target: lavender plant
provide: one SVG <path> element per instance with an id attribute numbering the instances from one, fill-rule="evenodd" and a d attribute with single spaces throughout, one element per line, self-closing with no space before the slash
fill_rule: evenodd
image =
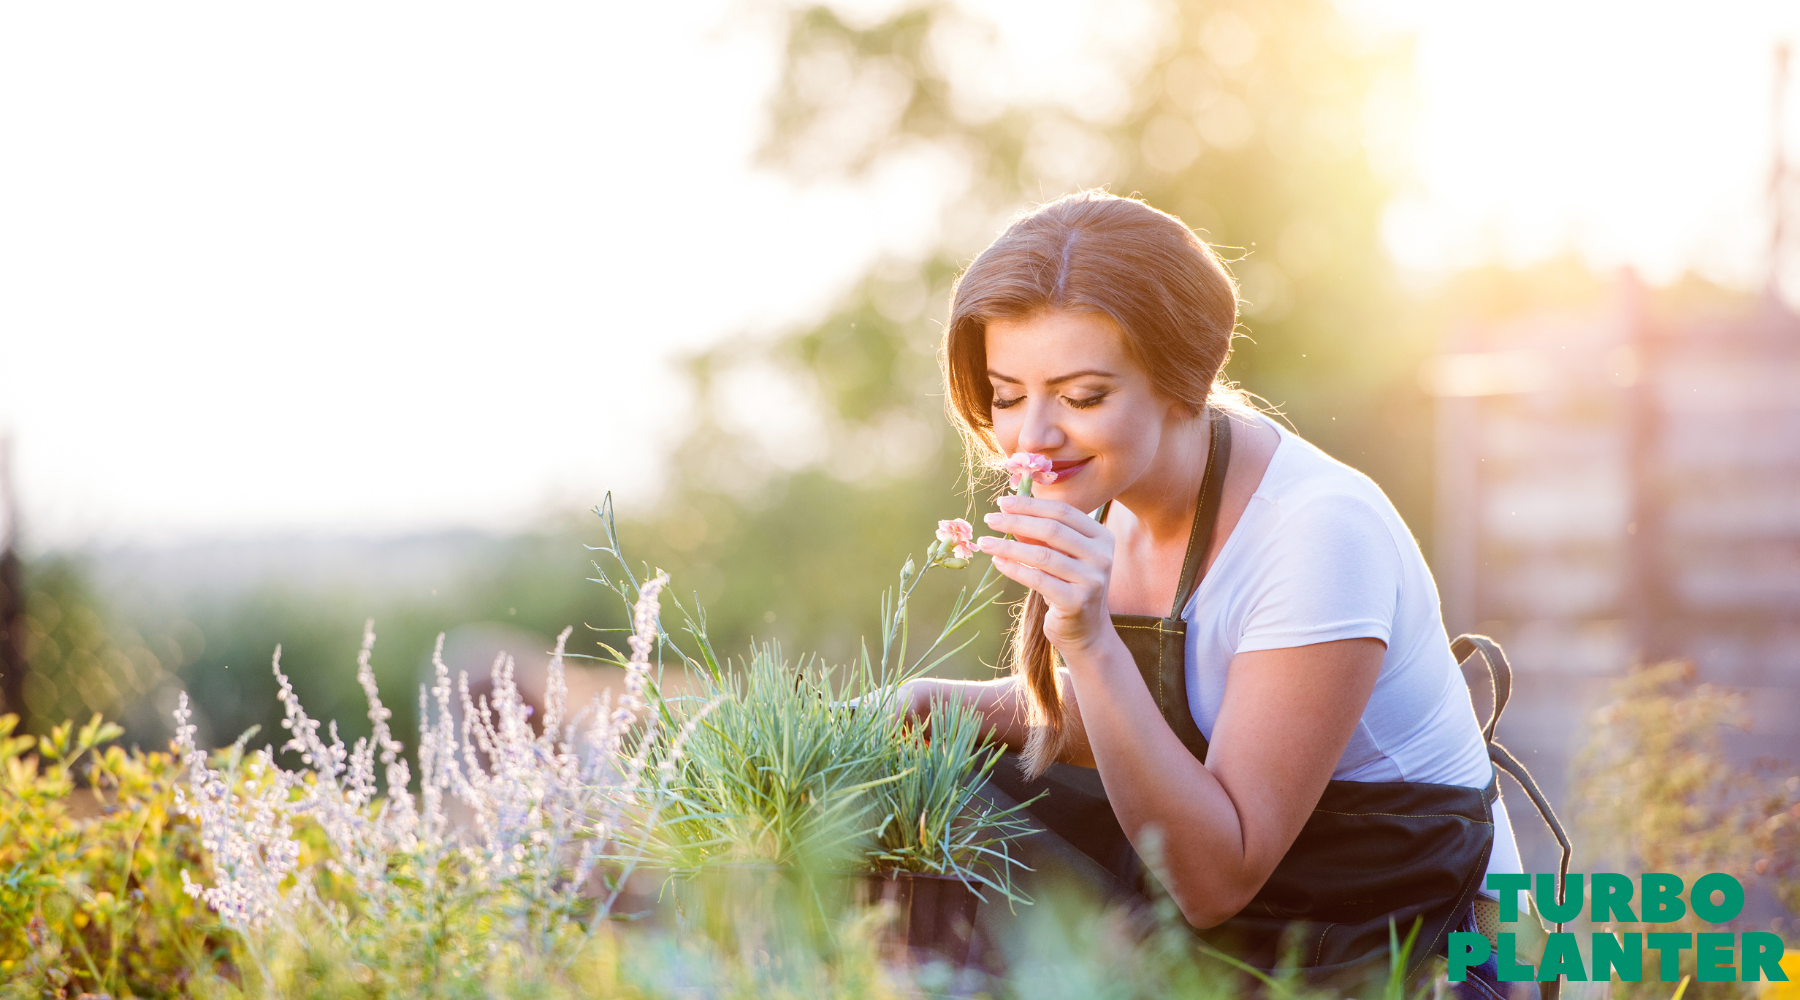
<path id="1" fill-rule="evenodd" d="M 624 692 L 615 704 L 603 696 L 579 716 L 568 716 L 563 631 L 551 661 L 542 731 L 534 730 L 509 657 L 496 662 L 492 697 L 471 697 L 466 674 L 452 687 L 439 640 L 433 686 L 421 692 L 418 796 L 369 665 L 375 637 L 371 623 L 357 664 L 373 733 L 347 747 L 333 722 L 324 738 L 281 671 L 278 649 L 273 666 L 290 736 L 280 750 L 297 754 L 303 767 L 288 771 L 272 746 L 244 754 L 248 733 L 216 762 L 198 748 L 185 695 L 177 711 L 176 747 L 189 782 L 176 793 L 176 808 L 197 820 L 215 876 L 210 885 L 181 876 L 189 894 L 207 904 L 246 940 L 265 980 L 274 974 L 265 958 L 322 932 L 364 967 L 395 977 L 395 985 L 441 985 L 440 979 L 468 975 L 469 963 L 445 958 L 506 944 L 531 958 L 565 964 L 581 951 L 615 899 L 618 879 L 637 859 L 616 851 L 623 818 L 654 822 L 660 772 L 679 760 L 680 734 L 653 763 L 659 718 L 646 710 L 664 575 L 646 581 L 635 596 Z M 410 937 L 411 954 L 392 954 L 396 933 Z M 595 877 L 602 862 L 614 877 Z"/>

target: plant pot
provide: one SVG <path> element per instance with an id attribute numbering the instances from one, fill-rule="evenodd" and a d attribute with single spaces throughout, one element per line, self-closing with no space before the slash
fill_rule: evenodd
<path id="1" fill-rule="evenodd" d="M 804 939 L 822 948 L 831 914 L 842 914 L 845 903 L 861 907 L 886 906 L 892 911 L 876 936 L 885 961 L 912 966 L 938 960 L 959 969 L 983 966 L 999 956 L 980 920 L 981 898 L 955 876 L 905 872 L 844 874 L 809 878 L 796 870 L 752 864 L 715 866 L 698 872 L 672 873 L 666 869 L 646 867 L 634 871 L 621 892 L 615 914 L 634 917 L 627 926 L 667 933 L 699 933 L 730 947 L 768 947 L 777 939 Z"/>
<path id="2" fill-rule="evenodd" d="M 883 948 L 889 960 L 914 964 L 937 959 L 959 968 L 981 963 L 989 949 L 978 919 L 981 900 L 962 880 L 953 876 L 906 872 L 868 874 L 862 881 L 862 900 L 869 905 L 891 905 L 895 912 L 883 939 Z"/>

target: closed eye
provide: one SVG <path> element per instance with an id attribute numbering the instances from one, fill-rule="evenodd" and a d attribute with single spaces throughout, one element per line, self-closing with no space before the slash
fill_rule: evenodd
<path id="1" fill-rule="evenodd" d="M 1065 403 L 1074 409 L 1086 409 L 1097 405 L 1105 399 L 1108 393 L 1101 393 L 1094 396 L 1083 398 L 1078 398 L 1066 396 L 1062 397 Z"/>
<path id="2" fill-rule="evenodd" d="M 1011 407 L 1022 401 L 1025 397 L 1023 395 L 1007 399 L 1002 398 L 996 394 L 992 401 L 993 407 L 997 409 L 1003 409 Z"/>

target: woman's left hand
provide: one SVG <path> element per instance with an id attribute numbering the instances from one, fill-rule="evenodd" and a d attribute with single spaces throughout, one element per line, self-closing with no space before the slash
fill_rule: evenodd
<path id="1" fill-rule="evenodd" d="M 1107 600 L 1115 543 L 1110 530 L 1070 504 L 1044 498 L 1007 495 L 999 499 L 1000 512 L 984 516 L 989 529 L 1015 535 L 1014 540 L 988 535 L 977 539 L 978 549 L 992 556 L 995 568 L 1002 574 L 1041 594 L 1048 604 L 1044 628 L 1046 637 L 1065 657 L 1086 651 L 1115 634 L 1108 611 Z"/>

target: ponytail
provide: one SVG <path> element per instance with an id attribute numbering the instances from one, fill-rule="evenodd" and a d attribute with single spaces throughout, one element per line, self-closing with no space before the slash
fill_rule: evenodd
<path id="1" fill-rule="evenodd" d="M 1027 778 L 1037 778 L 1065 751 L 1069 733 L 1057 670 L 1058 656 L 1043 631 L 1049 604 L 1037 591 L 1028 591 L 1012 639 L 1012 672 L 1026 698 L 1028 736 L 1023 752 L 1023 769 Z"/>

